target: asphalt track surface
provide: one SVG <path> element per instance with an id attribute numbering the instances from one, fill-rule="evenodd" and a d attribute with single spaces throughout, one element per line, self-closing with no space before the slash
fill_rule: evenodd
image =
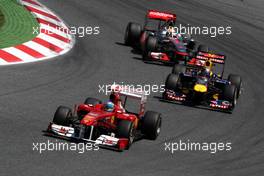
<path id="1" fill-rule="evenodd" d="M 262 1 L 242 1 L 178 0 L 159 0 L 154 2 L 133 0 L 120 1 L 116 0 L 60 0 L 46 1 L 40 1 L 51 8 L 71 25 L 76 26 L 85 26 L 89 25 L 100 26 L 101 34 L 97 36 L 88 36 L 84 38 L 77 38 L 77 44 L 71 52 L 57 59 L 24 65 L 1 67 L 0 72 L 1 83 L 0 92 L 1 105 L 0 110 L 0 140 L 1 156 L 0 175 L 114 175 L 152 175 L 203 176 L 260 176 L 264 174 L 264 143 L 263 72 L 264 18 Z M 131 48 L 116 44 L 123 41 L 123 35 L 127 22 L 132 21 L 143 22 L 145 11 L 150 8 L 177 12 L 178 22 L 196 25 L 232 25 L 232 35 L 220 37 L 213 39 L 207 36 L 197 36 L 198 40 L 224 52 L 228 57 L 228 62 L 226 66 L 226 73 L 237 73 L 243 77 L 244 85 L 243 93 L 233 114 L 228 114 L 160 102 L 156 97 L 160 94 L 152 94 L 149 98 L 148 108 L 160 111 L 163 115 L 162 133 L 156 141 L 141 140 L 136 143 L 127 151 L 121 153 L 102 149 L 97 151 L 80 154 L 76 152 L 56 152 L 48 151 L 41 154 L 32 150 L 32 142 L 44 142 L 48 140 L 55 141 L 55 139 L 42 136 L 42 130 L 46 129 L 48 123 L 52 118 L 56 107 L 61 104 L 70 106 L 83 101 L 86 96 L 97 96 L 103 99 L 104 95 L 98 93 L 98 84 L 105 84 L 117 81 L 139 84 L 161 84 L 171 69 L 167 67 L 144 63 L 140 60 L 138 55 L 132 53 Z M 176 152 L 172 154 L 164 150 L 164 142 L 177 142 L 187 140 L 203 142 L 232 142 L 232 150 L 228 152 L 219 152 L 213 155 L 208 152 Z"/>

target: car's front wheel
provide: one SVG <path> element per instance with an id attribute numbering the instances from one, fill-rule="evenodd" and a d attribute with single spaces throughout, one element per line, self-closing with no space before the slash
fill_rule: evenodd
<path id="1" fill-rule="evenodd" d="M 169 74 L 167 77 L 165 84 L 165 89 L 171 90 L 175 91 L 176 90 L 178 86 L 179 78 L 180 75 L 178 74 Z"/>
<path id="2" fill-rule="evenodd" d="M 70 122 L 70 118 L 72 117 L 72 112 L 70 108 L 63 106 L 59 106 L 56 111 L 54 115 L 53 122 L 54 123 L 58 125 L 69 126 Z"/>
<path id="3" fill-rule="evenodd" d="M 153 36 L 149 36 L 147 39 L 146 44 L 146 48 L 145 46 L 146 52 L 148 52 L 155 51 L 157 48 L 158 43 L 157 38 Z"/>
<path id="4" fill-rule="evenodd" d="M 235 85 L 225 85 L 223 92 L 223 100 L 229 101 L 232 105 L 233 109 L 236 105 L 237 101 L 237 89 Z"/>
<path id="5" fill-rule="evenodd" d="M 231 74 L 228 76 L 228 79 L 231 83 L 232 84 L 236 86 L 237 90 L 237 97 L 238 99 L 241 93 L 241 90 L 242 80 L 240 76 L 239 75 Z"/>
<path id="6" fill-rule="evenodd" d="M 129 148 L 133 142 L 135 137 L 135 133 L 134 124 L 132 121 L 124 120 L 120 120 L 117 125 L 117 137 L 120 138 L 127 138 L 129 141 L 127 148 Z"/>

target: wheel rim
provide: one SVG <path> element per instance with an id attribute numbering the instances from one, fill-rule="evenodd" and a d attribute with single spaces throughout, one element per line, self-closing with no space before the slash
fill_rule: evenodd
<path id="1" fill-rule="evenodd" d="M 237 89 L 234 95 L 233 105 L 234 107 L 237 103 L 237 92 L 238 94 Z"/>
<path id="2" fill-rule="evenodd" d="M 129 135 L 129 143 L 132 144 L 134 140 L 134 131 L 135 133 L 134 125 L 132 125 Z"/>
<path id="3" fill-rule="evenodd" d="M 128 39 L 128 30 L 126 30 L 125 37 L 125 42 L 128 43 L 129 42 Z"/>
<path id="4" fill-rule="evenodd" d="M 161 127 L 161 120 L 159 118 L 159 120 L 156 132 L 158 137 L 159 133 L 160 135 Z"/>

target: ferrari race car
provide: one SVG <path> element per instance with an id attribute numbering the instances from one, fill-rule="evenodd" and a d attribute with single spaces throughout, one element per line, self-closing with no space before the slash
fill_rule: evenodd
<path id="1" fill-rule="evenodd" d="M 53 120 L 49 125 L 45 135 L 49 135 L 68 139 L 72 139 L 83 142 L 89 142 L 108 148 L 115 149 L 121 151 L 125 149 L 128 149 L 135 140 L 143 138 L 147 138 L 153 140 L 157 138 L 160 133 L 162 120 L 161 118 L 161 114 L 153 111 L 149 111 L 145 112 L 145 107 L 147 98 L 145 92 L 140 92 L 124 87 L 113 85 L 111 88 L 111 93 L 109 101 L 107 103 L 103 103 L 99 100 L 94 98 L 87 98 L 83 104 L 77 105 L 73 111 L 69 107 L 59 106 L 56 111 Z M 129 100 L 138 100 L 131 105 L 139 104 L 139 108 L 137 112 L 132 112 L 126 109 Z"/>
<path id="2" fill-rule="evenodd" d="M 197 53 L 196 57 L 191 59 L 186 65 L 175 65 L 173 69 L 171 74 L 169 74 L 166 80 L 165 87 L 165 91 L 163 94 L 163 99 L 167 101 L 174 102 L 181 102 L 185 104 L 194 106 L 198 106 L 198 105 L 207 107 L 211 109 L 223 111 L 228 112 L 232 112 L 236 105 L 241 92 L 241 88 L 242 80 L 240 76 L 232 74 L 229 75 L 227 79 L 223 79 L 225 61 L 226 59 L 225 55 L 206 53 L 208 52 L 201 52 L 201 51 Z"/>
<path id="3" fill-rule="evenodd" d="M 188 56 L 188 53 L 192 51 L 195 47 L 195 43 L 191 36 L 186 34 L 180 34 L 175 31 L 176 14 L 175 14 L 153 10 L 149 10 L 146 15 L 145 23 L 143 29 L 140 24 L 136 23 L 131 23 L 133 22 L 128 23 L 125 34 L 125 44 L 131 46 L 139 48 L 142 53 L 144 61 L 156 61 L 168 63 L 169 62 L 176 62 L 180 59 L 184 59 L 184 57 Z"/>

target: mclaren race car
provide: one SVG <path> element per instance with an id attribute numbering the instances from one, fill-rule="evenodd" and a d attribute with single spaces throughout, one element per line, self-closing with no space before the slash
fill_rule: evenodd
<path id="1" fill-rule="evenodd" d="M 197 53 L 196 57 L 191 59 L 186 65 L 175 65 L 173 69 L 171 74 L 169 74 L 166 80 L 165 87 L 165 91 L 163 94 L 163 99 L 167 101 L 176 102 L 181 102 L 188 105 L 197 106 L 205 106 L 211 109 L 224 111 L 227 112 L 232 112 L 236 105 L 241 92 L 241 88 L 242 80 L 239 75 L 230 74 L 227 79 L 223 79 L 224 69 L 225 62 L 226 58 L 224 55 L 217 54 L 213 54 L 206 52 L 201 52 L 201 51 Z"/>
<path id="2" fill-rule="evenodd" d="M 145 106 L 147 98 L 145 92 L 140 92 L 124 87 L 116 85 L 111 86 L 111 93 L 109 101 L 107 103 L 103 103 L 99 100 L 94 98 L 87 98 L 83 104 L 76 106 L 73 111 L 69 107 L 59 106 L 56 111 L 53 120 L 49 125 L 45 135 L 49 135 L 68 139 L 72 139 L 83 142 L 90 142 L 107 148 L 116 149 L 121 151 L 130 147 L 133 141 L 144 138 L 155 140 L 160 133 L 161 127 L 161 114 L 153 111 L 149 111 L 145 112 Z M 139 105 L 136 107 L 137 111 L 132 112 L 126 108 L 130 101 L 135 102 L 129 105 Z M 137 100 L 136 102 L 131 100 Z"/>
<path id="3" fill-rule="evenodd" d="M 143 29 L 140 24 L 130 22 L 127 26 L 125 34 L 125 44 L 130 46 L 137 47 L 141 51 L 143 56 L 143 60 L 148 61 L 155 61 L 167 63 L 176 63 L 180 60 L 184 60 L 189 53 L 193 51 L 195 47 L 195 43 L 191 36 L 187 34 L 180 34 L 176 32 L 175 28 L 176 14 L 175 14 L 153 10 L 149 10 L 146 15 L 145 23 Z"/>
<path id="4" fill-rule="evenodd" d="M 179 34 L 176 33 L 172 31 L 162 31 L 155 36 L 149 36 L 146 42 L 145 48 L 145 52 L 143 55 L 143 61 L 161 62 L 165 64 L 170 64 L 172 65 L 182 63 L 192 57 L 196 51 L 195 50 L 195 44 L 194 40 L 190 37 L 187 37 L 187 35 Z"/>

